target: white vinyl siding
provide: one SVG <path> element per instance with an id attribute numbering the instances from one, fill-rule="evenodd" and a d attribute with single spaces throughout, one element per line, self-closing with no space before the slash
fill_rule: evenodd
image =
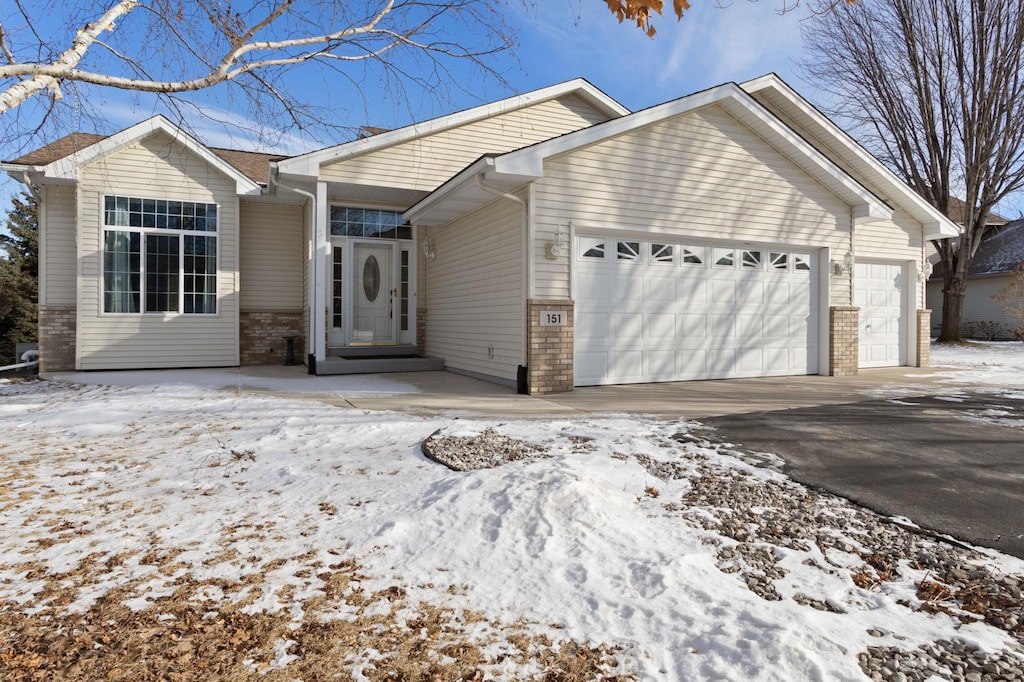
<path id="1" fill-rule="evenodd" d="M 923 231 L 921 225 L 904 212 L 897 210 L 892 221 L 875 222 L 858 225 L 854 231 L 854 249 L 857 259 L 881 259 L 897 261 L 913 261 L 921 263 L 925 257 Z M 917 307 L 922 307 L 924 303 L 923 287 L 917 286 L 915 295 Z"/>
<path id="2" fill-rule="evenodd" d="M 484 153 L 499 153 L 513 150 L 607 120 L 608 116 L 600 112 L 577 96 L 572 95 L 547 101 L 398 144 L 325 166 L 321 170 L 321 179 L 363 185 L 374 185 L 424 191 L 432 191 Z"/>
<path id="3" fill-rule="evenodd" d="M 303 210 L 301 206 L 271 204 L 260 202 L 243 202 L 240 207 L 240 310 L 257 312 L 272 311 L 295 312 L 300 310 L 303 304 L 304 269 Z"/>
<path id="4" fill-rule="evenodd" d="M 545 164 L 545 177 L 535 184 L 536 239 L 534 249 L 536 298 L 560 299 L 569 298 L 568 258 L 546 259 L 543 245 L 572 220 L 580 233 L 590 228 L 622 228 L 704 240 L 723 239 L 799 247 L 810 252 L 826 246 L 841 257 L 851 248 L 850 207 L 721 108 L 714 106 L 680 116 L 550 160 Z M 831 300 L 846 304 L 850 299 L 849 278 L 831 278 Z"/>
<path id="5" fill-rule="evenodd" d="M 86 167 L 81 171 L 78 255 L 81 261 L 78 309 L 78 369 L 108 369 L 231 366 L 238 364 L 238 311 L 237 286 L 238 250 L 238 202 L 235 183 L 166 135 L 161 133 L 120 150 Z M 102 260 L 102 200 L 106 194 L 215 203 L 219 206 L 217 315 L 142 314 L 128 315 L 104 315 L 101 308 Z"/>
<path id="6" fill-rule="evenodd" d="M 76 190 L 73 186 L 50 186 L 43 187 L 45 208 L 42 214 L 44 222 L 40 242 L 40 305 L 74 307 L 76 302 L 77 260 L 75 241 Z"/>
<path id="7" fill-rule="evenodd" d="M 1004 312 L 997 301 L 991 298 L 1009 284 L 1010 275 L 999 275 L 997 276 L 969 278 L 962 316 L 963 322 L 993 322 L 1002 326 L 1001 338 L 1012 338 L 1014 329 L 1021 326 L 1021 322 L 1013 319 Z M 931 328 L 936 331 L 940 328 L 942 319 L 942 279 L 938 278 L 927 284 L 927 307 L 931 309 Z"/>
<path id="8" fill-rule="evenodd" d="M 433 241 L 436 255 L 434 259 L 425 259 L 426 306 L 427 310 L 426 353 L 430 356 L 444 358 L 446 366 L 506 380 L 516 380 L 518 365 L 523 362 L 524 304 L 522 283 L 523 247 L 523 232 L 520 206 L 509 200 L 499 200 L 446 227 L 426 230 L 426 236 Z"/>

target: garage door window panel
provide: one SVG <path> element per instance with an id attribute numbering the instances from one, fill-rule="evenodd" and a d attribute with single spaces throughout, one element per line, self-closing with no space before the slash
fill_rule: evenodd
<path id="1" fill-rule="evenodd" d="M 675 246 L 671 244 L 653 243 L 650 246 L 650 263 L 657 265 L 666 265 L 670 266 L 674 265 Z"/>
<path id="2" fill-rule="evenodd" d="M 735 268 L 735 252 L 733 249 L 713 248 L 714 266 L 717 268 Z"/>
<path id="3" fill-rule="evenodd" d="M 681 253 L 681 264 L 685 266 L 704 265 L 705 251 L 704 247 L 687 246 L 683 246 Z"/>
<path id="4" fill-rule="evenodd" d="M 605 260 L 606 254 L 606 249 L 605 240 L 601 240 L 592 238 L 581 237 L 579 240 L 580 248 L 580 258 L 584 260 Z"/>
<path id="5" fill-rule="evenodd" d="M 761 269 L 761 251 L 752 251 L 744 250 L 742 253 L 742 257 L 741 264 L 743 269 Z"/>
<path id="6" fill-rule="evenodd" d="M 618 241 L 616 244 L 616 257 L 619 262 L 636 262 L 640 260 L 640 242 L 636 241 Z"/>

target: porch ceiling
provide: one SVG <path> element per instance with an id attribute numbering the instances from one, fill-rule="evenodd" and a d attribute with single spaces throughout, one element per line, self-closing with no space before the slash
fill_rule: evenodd
<path id="1" fill-rule="evenodd" d="M 383 204 L 403 209 L 410 207 L 427 196 L 428 192 L 417 190 L 350 183 L 328 182 L 327 185 L 329 201 L 334 202 L 346 201 L 379 204 Z"/>

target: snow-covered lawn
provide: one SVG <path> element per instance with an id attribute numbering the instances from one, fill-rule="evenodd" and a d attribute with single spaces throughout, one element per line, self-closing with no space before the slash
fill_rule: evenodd
<path id="1" fill-rule="evenodd" d="M 733 457 L 683 421 L 615 417 L 580 420 L 488 421 L 342 409 L 316 402 L 174 384 L 127 386 L 0 382 L 0 679 L 236 680 L 427 679 L 858 680 L 874 670 L 878 679 L 966 678 L 973 671 L 999 679 L 1024 678 L 1024 561 L 940 543 Z M 1024 386 L 1024 347 L 935 350 L 934 363 L 954 365 L 949 381 L 1009 388 Z M 425 457 L 419 445 L 429 437 L 471 449 L 485 430 L 510 446 L 535 445 L 532 457 L 485 469 L 457 473 Z"/>

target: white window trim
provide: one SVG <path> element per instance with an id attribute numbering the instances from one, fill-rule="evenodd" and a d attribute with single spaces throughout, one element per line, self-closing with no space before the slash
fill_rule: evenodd
<path id="1" fill-rule="evenodd" d="M 104 317 L 133 318 L 145 317 L 160 318 L 212 319 L 221 317 L 222 303 L 220 293 L 221 280 L 222 246 L 221 231 L 222 205 L 218 202 L 186 199 L 131 196 L 113 193 L 101 193 L 99 197 L 100 231 L 98 255 L 99 261 L 99 282 L 98 290 L 100 315 Z M 146 265 L 145 238 L 146 234 L 156 234 L 164 236 L 211 236 L 216 238 L 216 270 L 215 291 L 216 313 L 184 313 L 185 298 L 184 239 L 178 239 L 179 255 L 178 286 L 178 311 L 146 311 Z M 207 230 L 203 231 L 148 227 L 107 225 L 106 220 L 105 197 L 121 197 L 125 198 L 175 202 L 213 204 L 217 209 L 217 228 L 212 231 Z M 105 236 L 108 231 L 140 233 L 140 260 L 140 310 L 136 312 L 107 312 L 105 308 Z"/>

